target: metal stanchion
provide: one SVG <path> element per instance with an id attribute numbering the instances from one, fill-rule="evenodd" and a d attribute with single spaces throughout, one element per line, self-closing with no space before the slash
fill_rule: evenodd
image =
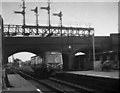
<path id="1" fill-rule="evenodd" d="M 95 58 L 96 60 L 95 55 L 95 42 L 94 31 L 93 32 L 92 40 L 93 50 L 93 65 L 95 62 Z"/>

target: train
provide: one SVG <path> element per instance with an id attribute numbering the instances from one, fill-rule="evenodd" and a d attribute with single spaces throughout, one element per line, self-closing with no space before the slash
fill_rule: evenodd
<path id="1" fill-rule="evenodd" d="M 35 73 L 40 75 L 43 76 L 51 75 L 58 71 L 62 71 L 63 67 L 63 62 L 62 53 L 58 52 L 46 52 L 45 51 L 44 56 L 40 57 L 42 56 L 35 56 L 31 57 L 31 64 L 30 62 L 31 67 L 34 71 Z"/>

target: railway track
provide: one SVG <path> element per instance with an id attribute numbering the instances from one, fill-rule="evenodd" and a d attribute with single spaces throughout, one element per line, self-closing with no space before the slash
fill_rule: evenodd
<path id="1" fill-rule="evenodd" d="M 36 82 L 41 84 L 51 89 L 52 93 L 94 93 L 96 92 L 92 89 L 91 89 L 81 86 L 66 82 L 52 77 L 41 79 L 38 77 L 34 77 L 36 76 L 32 74 L 31 76 L 30 74 L 19 71 L 19 73 L 17 74 L 19 74 L 23 77 L 27 79 L 30 79 L 36 81 Z"/>

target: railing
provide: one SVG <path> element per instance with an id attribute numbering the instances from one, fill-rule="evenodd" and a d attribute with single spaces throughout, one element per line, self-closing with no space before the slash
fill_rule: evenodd
<path id="1" fill-rule="evenodd" d="M 76 27 L 66 27 L 62 26 L 64 27 L 50 26 L 51 27 L 47 26 L 35 26 L 27 25 L 23 27 L 22 25 L 4 25 L 4 36 L 7 37 L 22 36 L 30 36 L 28 37 L 32 36 L 45 37 L 49 37 L 47 36 L 51 37 L 55 37 L 68 36 L 89 36 L 93 35 L 94 29 L 94 28 L 89 27 L 91 28 Z"/>

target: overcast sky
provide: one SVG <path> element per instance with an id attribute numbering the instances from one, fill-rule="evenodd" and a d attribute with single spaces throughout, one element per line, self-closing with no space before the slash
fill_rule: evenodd
<path id="1" fill-rule="evenodd" d="M 93 27 L 94 27 L 96 36 L 109 36 L 111 32 L 112 33 L 118 33 L 118 1 L 120 0 L 51 0 L 51 21 L 51 25 L 58 25 L 59 23 L 59 19 L 58 17 L 52 16 L 52 13 L 59 13 L 61 10 L 63 14 L 63 25 L 70 26 L 78 26 L 76 27 L 83 25 L 89 25 Z M 22 24 L 22 15 L 18 14 L 15 14 L 14 11 L 22 11 L 22 0 L 2 0 L 2 4 L 0 4 L 1 9 L 0 11 L 2 14 L 3 19 L 5 24 Z M 47 5 L 47 3 L 42 1 L 48 1 L 46 0 L 26 0 L 26 24 L 30 24 L 35 25 L 35 16 L 34 12 L 31 11 L 31 9 L 34 9 L 37 5 L 39 9 L 39 25 L 47 25 L 48 18 L 47 11 L 45 10 L 41 10 L 40 7 L 46 7 Z M 26 57 L 24 60 L 27 59 Z"/>

